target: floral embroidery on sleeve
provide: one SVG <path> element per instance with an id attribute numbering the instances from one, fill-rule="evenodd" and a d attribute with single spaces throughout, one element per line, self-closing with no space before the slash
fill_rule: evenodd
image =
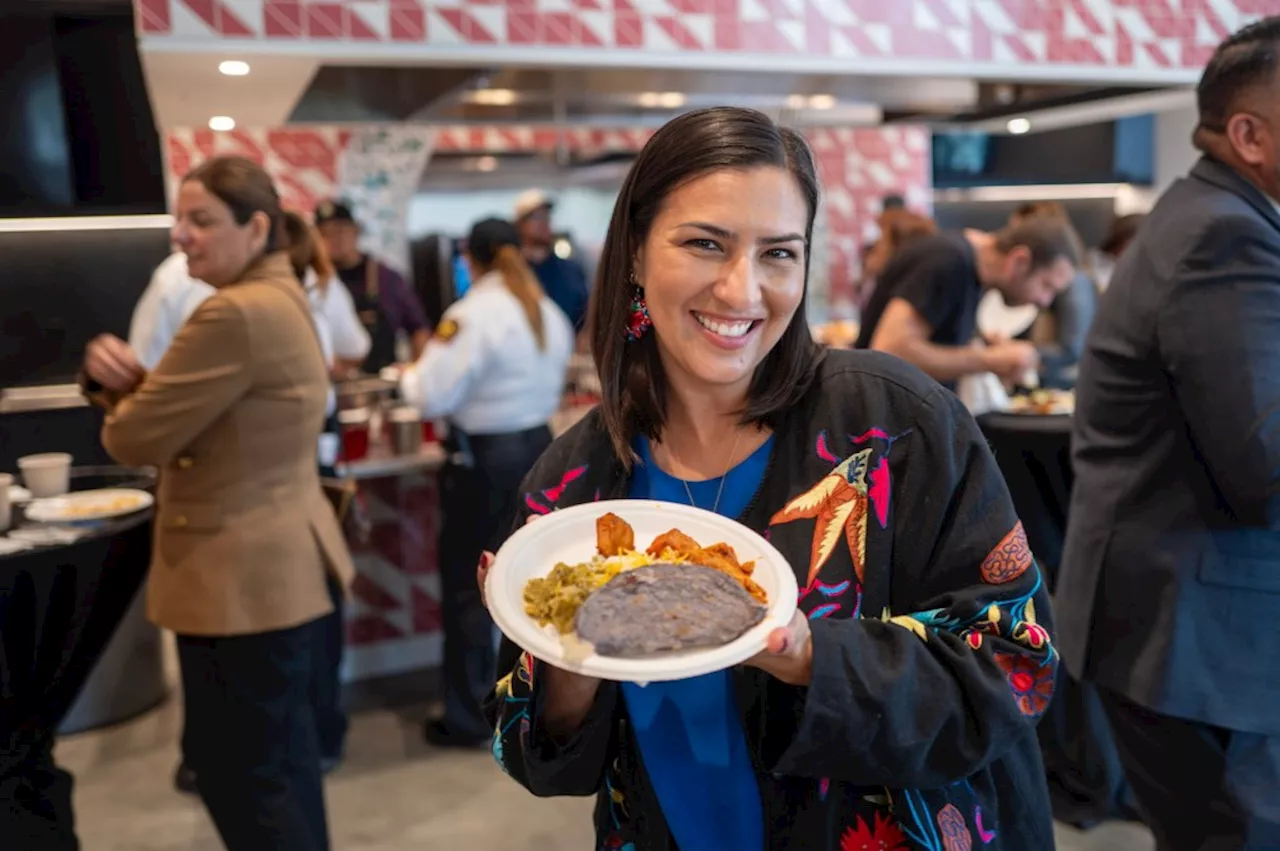
<path id="1" fill-rule="evenodd" d="M 963 816 L 953 804 L 947 804 L 937 815 L 937 822 L 945 851 L 972 851 L 972 838 Z"/>
<path id="2" fill-rule="evenodd" d="M 517 731 L 522 748 L 531 728 L 528 712 L 529 696 L 532 692 L 534 677 L 534 660 L 531 654 L 524 652 L 513 670 L 498 681 L 495 686 L 495 697 L 506 704 L 495 729 L 491 750 L 495 761 L 503 773 L 510 773 L 505 761 L 505 739 L 513 728 Z"/>
<path id="3" fill-rule="evenodd" d="M 907 840 L 900 826 L 890 818 L 884 818 L 878 813 L 874 813 L 872 824 L 868 825 L 859 815 L 854 825 L 846 830 L 841 838 L 840 851 L 908 851 Z"/>
<path id="4" fill-rule="evenodd" d="M 1054 691 L 1054 667 L 1029 656 L 1001 653 L 996 652 L 994 656 L 995 661 L 1005 673 L 1020 711 L 1025 715 L 1031 717 L 1039 717 L 1046 709 Z"/>
<path id="5" fill-rule="evenodd" d="M 534 515 L 546 515 L 552 512 L 556 504 L 560 500 L 569 484 L 583 476 L 588 470 L 588 466 L 584 465 L 569 470 L 562 476 L 559 485 L 536 492 L 528 492 L 523 495 L 524 504 Z"/>
<path id="6" fill-rule="evenodd" d="M 806 589 L 810 588 L 833 553 L 842 534 L 846 537 L 858 582 L 864 579 L 868 493 L 867 474 L 872 450 L 866 449 L 849 456 L 809 490 L 793 499 L 772 517 L 770 525 L 779 525 L 802 519 L 813 519 L 815 523 Z"/>
<path id="7" fill-rule="evenodd" d="M 985 582 L 995 585 L 1002 584 L 1015 580 L 1031 567 L 1034 561 L 1022 522 L 1018 521 L 1013 528 L 985 559 L 981 566 L 981 574 Z"/>

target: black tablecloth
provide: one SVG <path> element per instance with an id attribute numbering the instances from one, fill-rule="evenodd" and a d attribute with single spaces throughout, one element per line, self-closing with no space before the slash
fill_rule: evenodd
<path id="1" fill-rule="evenodd" d="M 1076 682 L 1060 665 L 1054 698 L 1038 729 L 1056 819 L 1079 826 L 1088 826 L 1112 818 L 1130 818 L 1133 813 L 1129 792 L 1103 709 L 1092 684 Z M 1071 417 L 998 414 L 981 416 L 978 422 L 993 451 L 1031 545 L 1051 590 L 1055 584 L 1065 539 L 1073 476 L 1070 457 Z"/>
<path id="2" fill-rule="evenodd" d="M 990 414 L 979 419 L 979 423 L 991 447 L 1007 483 L 1033 552 L 1051 584 L 1055 582 L 1065 537 L 1071 485 L 1073 480 L 1070 457 L 1070 417 Z"/>
<path id="3" fill-rule="evenodd" d="M 70 851 L 77 848 L 71 805 L 72 777 L 54 764 L 52 751 L 55 733 L 134 598 L 146 574 L 151 552 L 151 511 L 107 524 L 76 543 L 0 557 L 0 847 L 7 851 Z"/>

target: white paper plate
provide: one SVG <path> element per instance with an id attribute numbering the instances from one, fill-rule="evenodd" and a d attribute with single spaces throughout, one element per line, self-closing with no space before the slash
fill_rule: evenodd
<path id="1" fill-rule="evenodd" d="M 80 492 L 60 497 L 35 500 L 25 509 L 28 520 L 45 523 L 81 523 L 127 515 L 150 507 L 155 500 L 148 492 L 132 489 L 101 489 Z"/>
<path id="2" fill-rule="evenodd" d="M 644 683 L 684 679 L 722 670 L 744 662 L 764 649 L 771 630 L 788 625 L 797 607 L 798 590 L 794 571 L 778 550 L 751 529 L 714 513 L 684 505 L 648 500 L 611 500 L 578 505 L 536 519 L 510 537 L 497 554 L 486 580 L 486 600 L 495 623 L 512 642 L 539 659 L 568 671 L 612 681 Z M 553 626 L 540 627 L 524 610 L 523 591 L 528 580 L 546 576 L 558 562 L 581 563 L 596 555 L 596 520 L 611 511 L 633 526 L 637 547 L 647 547 L 654 538 L 676 527 L 705 547 L 721 542 L 731 545 L 741 562 L 756 561 L 753 579 L 765 590 L 769 603 L 765 619 L 737 639 L 721 647 L 665 653 L 642 658 L 617 658 L 600 656 L 574 637 L 561 638 Z"/>
<path id="3" fill-rule="evenodd" d="M 1034 305 L 1025 305 L 1017 307 L 1008 306 L 999 292 L 995 290 L 988 290 L 980 300 L 977 315 L 977 328 L 984 337 L 992 338 L 1015 339 L 1031 327 L 1041 310 Z"/>

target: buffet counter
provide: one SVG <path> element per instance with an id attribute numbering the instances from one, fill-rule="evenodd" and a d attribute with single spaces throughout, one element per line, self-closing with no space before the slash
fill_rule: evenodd
<path id="1" fill-rule="evenodd" d="M 386 440 L 371 447 L 365 457 L 337 466 L 338 475 L 358 483 L 356 501 L 343 527 L 357 572 L 346 610 L 347 645 L 343 668 L 343 681 L 349 685 L 404 675 L 438 667 L 442 661 L 443 634 L 437 545 L 441 521 L 437 473 L 448 457 L 440 442 L 427 442 L 411 452 L 397 454 Z M 562 434 L 592 408 L 572 397 L 550 422 L 554 435 Z"/>

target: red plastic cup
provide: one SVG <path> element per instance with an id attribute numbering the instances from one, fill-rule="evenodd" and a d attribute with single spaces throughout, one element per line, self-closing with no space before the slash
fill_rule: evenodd
<path id="1" fill-rule="evenodd" d="M 341 432 L 344 460 L 349 462 L 362 460 L 368 456 L 370 448 L 370 416 L 368 411 L 363 409 L 341 411 L 338 415 Z"/>

